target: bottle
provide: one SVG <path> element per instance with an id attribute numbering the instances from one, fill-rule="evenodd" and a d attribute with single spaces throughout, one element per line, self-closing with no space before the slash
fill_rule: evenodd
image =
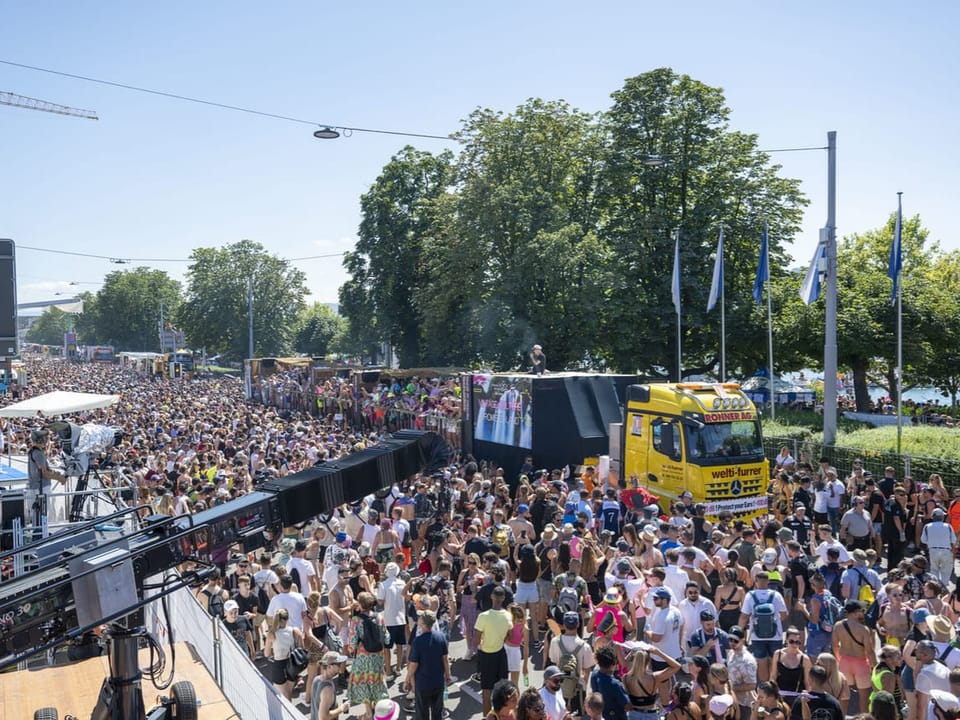
<path id="1" fill-rule="evenodd" d="M 443 690 L 443 700 L 445 704 L 449 699 L 449 687 L 445 686 Z"/>
<path id="2" fill-rule="evenodd" d="M 524 688 L 528 688 L 529 686 L 529 676 L 528 674 L 524 674 L 523 678 L 523 682 Z"/>

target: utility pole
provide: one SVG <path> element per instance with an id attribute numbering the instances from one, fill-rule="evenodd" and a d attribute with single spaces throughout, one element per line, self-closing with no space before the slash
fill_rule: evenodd
<path id="1" fill-rule="evenodd" d="M 836 227 L 836 131 L 828 131 L 827 228 L 827 239 L 826 252 L 827 260 L 825 308 L 824 376 L 823 427 L 823 446 L 835 445 L 837 428 L 837 392 L 836 385 L 838 368 L 837 331 L 837 275 L 838 271 Z"/>
<path id="2" fill-rule="evenodd" d="M 248 276 L 248 359 L 253 359 L 254 355 L 254 304 L 253 275 Z"/>

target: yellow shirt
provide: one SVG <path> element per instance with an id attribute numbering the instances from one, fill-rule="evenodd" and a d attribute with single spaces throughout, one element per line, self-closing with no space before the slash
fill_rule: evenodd
<path id="1" fill-rule="evenodd" d="M 482 632 L 481 642 L 479 648 L 483 653 L 498 653 L 504 646 L 504 642 L 508 632 L 512 629 L 512 616 L 508 611 L 501 609 L 492 609 L 479 614 L 475 624 L 475 629 Z"/>

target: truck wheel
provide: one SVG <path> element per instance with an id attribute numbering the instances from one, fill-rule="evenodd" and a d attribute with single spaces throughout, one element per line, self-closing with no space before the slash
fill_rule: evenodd
<path id="1" fill-rule="evenodd" d="M 56 708 L 49 707 L 36 710 L 33 716 L 34 720 L 58 720 L 58 712 Z"/>
<path id="2" fill-rule="evenodd" d="M 173 716 L 174 720 L 197 720 L 198 715 L 197 708 L 197 702 L 194 687 L 189 681 L 181 681 L 174 684 L 172 688 L 171 697 L 174 702 L 174 712 Z"/>

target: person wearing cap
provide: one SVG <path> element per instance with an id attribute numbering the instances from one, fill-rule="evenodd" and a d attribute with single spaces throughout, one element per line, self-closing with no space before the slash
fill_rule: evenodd
<path id="1" fill-rule="evenodd" d="M 728 631 L 728 641 L 730 648 L 727 658 L 728 679 L 732 690 L 740 707 L 740 717 L 749 717 L 752 712 L 751 708 L 756 699 L 757 678 L 758 666 L 757 661 L 747 647 L 744 630 L 736 624 Z"/>
<path id="2" fill-rule="evenodd" d="M 842 600 L 855 599 L 864 602 L 871 602 L 880 591 L 882 584 L 879 576 L 873 569 L 868 567 L 866 550 L 857 548 L 851 554 L 853 562 L 843 573 L 841 577 L 841 590 Z M 865 586 L 870 587 L 869 591 L 865 591 Z"/>
<path id="3" fill-rule="evenodd" d="M 563 657 L 568 655 L 576 658 L 579 684 L 581 690 L 586 688 L 590 672 L 595 664 L 594 654 L 589 644 L 579 637 L 580 615 L 575 612 L 565 612 L 562 619 L 562 634 L 551 639 L 548 650 L 548 660 L 553 665 L 559 665 Z M 577 693 L 565 692 L 564 696 L 568 701 L 572 701 Z M 571 710 L 576 710 L 575 706 L 571 704 Z M 571 690 L 573 684 L 568 684 Z"/>
<path id="4" fill-rule="evenodd" d="M 784 528 L 789 529 L 792 533 L 794 538 L 804 548 L 809 547 L 812 528 L 812 523 L 808 515 L 806 505 L 795 501 L 793 505 L 793 513 L 789 515 L 784 519 L 783 524 Z"/>
<path id="5" fill-rule="evenodd" d="M 699 616 L 699 628 L 691 635 L 687 645 L 691 654 L 705 657 L 711 662 L 725 663 L 730 647 L 728 634 L 717 626 L 717 618 L 715 613 L 709 610 L 702 610 Z"/>
<path id="6" fill-rule="evenodd" d="M 538 691 L 543 704 L 546 720 L 562 720 L 568 715 L 566 702 L 560 688 L 564 678 L 564 674 L 556 665 L 550 665 L 543 670 L 543 685 Z"/>
<path id="7" fill-rule="evenodd" d="M 860 496 L 854 496 L 851 508 L 844 513 L 840 521 L 839 538 L 848 548 L 866 550 L 874 545 L 874 532 L 873 523 L 866 508 L 866 500 Z"/>
<path id="8" fill-rule="evenodd" d="M 31 445 L 27 455 L 27 461 L 28 477 L 31 491 L 37 495 L 33 506 L 35 527 L 39 527 L 42 523 L 42 516 L 47 515 L 46 500 L 46 495 L 52 492 L 52 481 L 63 483 L 64 479 L 62 474 L 52 469 L 49 465 L 46 454 L 49 446 L 50 432 L 45 429 L 36 429 L 31 431 L 30 438 Z"/>
<path id="9" fill-rule="evenodd" d="M 296 540 L 292 551 L 285 567 L 288 574 L 302 582 L 304 586 L 298 585 L 298 591 L 303 594 L 309 593 L 311 590 L 320 591 L 320 580 L 312 564 L 305 557 L 307 543 L 302 540 Z"/>
<path id="10" fill-rule="evenodd" d="M 343 715 L 349 715 L 351 705 L 347 700 L 335 707 L 337 690 L 336 679 L 344 671 L 348 658 L 340 653 L 330 651 L 323 655 L 320 662 L 320 672 L 313 681 L 310 690 L 310 720 L 333 720 Z"/>
<path id="11" fill-rule="evenodd" d="M 649 642 L 658 646 L 669 656 L 677 658 L 683 656 L 681 641 L 683 634 L 683 617 L 679 610 L 671 605 L 672 594 L 666 587 L 658 587 L 651 591 L 655 610 L 649 617 L 645 631 L 645 639 Z M 665 666 L 654 660 L 653 670 L 661 670 Z"/>
<path id="12" fill-rule="evenodd" d="M 867 498 L 867 503 L 866 508 L 870 515 L 874 530 L 874 544 L 873 548 L 878 554 L 882 553 L 883 547 L 882 535 L 884 516 L 884 510 L 886 499 L 877 487 L 876 482 L 872 477 L 866 476 L 864 480 L 864 493 Z"/>
<path id="13" fill-rule="evenodd" d="M 546 370 L 546 358 L 541 345 L 535 344 L 529 354 L 529 358 L 531 363 L 531 368 L 530 373 L 534 375 L 542 375 Z"/>
<path id="14" fill-rule="evenodd" d="M 837 658 L 840 672 L 845 676 L 851 688 L 856 687 L 860 698 L 867 697 L 871 683 L 871 669 L 876 664 L 875 653 L 875 641 L 873 631 L 864 625 L 864 607 L 858 600 L 847 600 L 844 605 L 846 617 L 833 625 L 832 636 L 832 654 Z"/>
<path id="15" fill-rule="evenodd" d="M 921 600 L 924 596 L 924 588 L 926 584 L 932 577 L 928 571 L 928 563 L 926 557 L 920 554 L 916 554 L 910 561 L 910 572 L 907 576 L 903 588 L 905 602 Z"/>
<path id="16" fill-rule="evenodd" d="M 418 620 L 420 634 L 412 641 L 404 688 L 408 691 L 413 688 L 415 700 L 415 717 L 424 720 L 441 720 L 443 713 L 443 689 L 452 683 L 449 660 L 447 638 L 435 627 L 436 615 L 428 610 L 420 613 Z"/>
<path id="17" fill-rule="evenodd" d="M 921 534 L 921 542 L 928 547 L 931 573 L 945 586 L 949 583 L 954 570 L 954 560 L 957 543 L 957 536 L 952 527 L 945 520 L 946 516 L 944 510 L 938 507 L 932 511 L 930 516 L 931 520 L 923 528 Z"/>
<path id="18" fill-rule="evenodd" d="M 960 715 L 960 699 L 955 693 L 955 688 L 949 692 L 935 689 L 930 692 L 929 712 L 928 710 L 927 720 L 956 720 Z"/>
<path id="19" fill-rule="evenodd" d="M 800 695 L 799 698 L 802 720 L 844 720 L 844 715 L 838 700 L 826 692 L 824 688 L 828 677 L 826 669 L 819 665 L 815 665 L 808 671 L 808 678 L 810 687 L 809 691 Z M 858 696 L 862 698 L 868 697 L 865 693 Z"/>
<path id="20" fill-rule="evenodd" d="M 521 503 L 517 506 L 515 515 L 507 522 L 518 544 L 529 543 L 535 543 L 537 536 L 535 528 L 529 518 L 530 512 L 529 506 L 525 503 Z"/>
<path id="21" fill-rule="evenodd" d="M 240 608 L 238 603 L 232 599 L 227 601 L 223 604 L 224 613 L 223 623 L 228 633 L 238 644 L 241 648 L 245 650 L 253 662 L 256 656 L 252 629 L 252 625 L 248 619 L 240 615 Z"/>
<path id="22" fill-rule="evenodd" d="M 376 585 L 376 598 L 383 608 L 382 617 L 387 630 L 393 642 L 398 670 L 403 664 L 407 650 L 406 625 L 406 608 L 405 593 L 406 583 L 400 576 L 400 569 L 396 562 L 388 562 L 384 569 L 384 581 Z M 394 674 L 391 664 L 389 650 L 385 654 L 385 675 L 390 676 Z"/>
<path id="23" fill-rule="evenodd" d="M 926 640 L 918 642 L 915 650 L 916 698 L 917 702 L 916 713 L 916 718 L 928 718 L 928 705 L 933 690 L 950 693 L 949 670 L 943 663 L 938 661 L 937 649 L 933 642 Z"/>
<path id="24" fill-rule="evenodd" d="M 505 592 L 501 585 L 494 585 L 491 591 L 492 607 L 479 615 L 475 623 L 475 629 L 478 634 L 478 667 L 482 693 L 483 715 L 486 716 L 491 706 L 491 691 L 497 682 L 508 678 L 509 671 L 506 651 L 504 646 L 507 635 L 512 629 L 512 617 L 503 607 Z"/>

